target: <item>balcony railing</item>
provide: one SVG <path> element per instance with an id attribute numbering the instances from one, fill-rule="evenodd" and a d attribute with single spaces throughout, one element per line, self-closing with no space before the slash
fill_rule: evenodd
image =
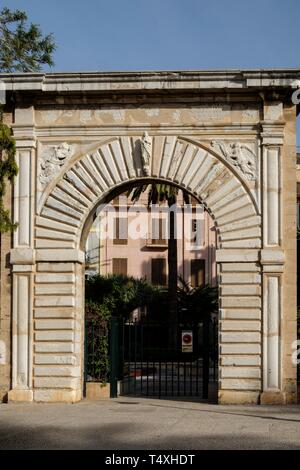
<path id="1" fill-rule="evenodd" d="M 166 239 L 159 239 L 147 238 L 146 241 L 146 246 L 147 248 L 160 249 L 167 249 L 168 245 L 168 240 Z"/>

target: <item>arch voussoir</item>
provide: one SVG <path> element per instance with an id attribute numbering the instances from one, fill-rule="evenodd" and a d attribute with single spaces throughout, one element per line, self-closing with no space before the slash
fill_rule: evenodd
<path id="1" fill-rule="evenodd" d="M 122 138 L 113 140 L 110 144 L 104 144 L 96 151 L 83 156 L 60 177 L 56 185 L 48 196 L 41 210 L 40 217 L 50 219 L 62 224 L 61 231 L 57 225 L 57 236 L 58 240 L 64 239 L 64 225 L 77 228 L 77 247 L 80 243 L 81 230 L 88 215 L 99 203 L 104 196 L 119 185 L 130 183 L 136 184 L 139 180 L 143 181 L 144 177 L 140 163 L 136 157 L 136 150 L 131 139 Z M 159 170 L 156 174 L 152 173 L 148 178 L 157 179 L 172 183 L 187 189 L 202 201 L 213 217 L 220 232 L 229 230 L 228 225 L 246 222 L 249 217 L 255 217 L 257 212 L 250 195 L 237 177 L 216 157 L 197 145 L 182 141 L 174 137 L 166 137 L 160 146 L 161 153 L 154 157 L 152 165 L 154 169 L 156 159 Z"/>

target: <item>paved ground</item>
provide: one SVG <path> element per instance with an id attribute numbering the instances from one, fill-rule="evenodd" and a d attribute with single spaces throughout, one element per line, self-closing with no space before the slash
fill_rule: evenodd
<path id="1" fill-rule="evenodd" d="M 0 405 L 0 449 L 159 449 L 300 449 L 300 406 L 279 407 L 275 406 L 224 406 L 190 402 L 164 400 L 123 398 L 98 402 L 85 401 L 77 404 L 4 404 Z"/>

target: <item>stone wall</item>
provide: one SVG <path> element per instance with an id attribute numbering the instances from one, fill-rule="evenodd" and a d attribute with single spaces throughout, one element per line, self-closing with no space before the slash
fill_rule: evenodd
<path id="1" fill-rule="evenodd" d="M 12 237 L 10 233 L 6 233 L 4 234 L 0 234 L 0 267 L 1 271 L 0 282 L 0 401 L 6 401 L 8 393 L 11 387 L 11 302 L 11 276 L 10 253 L 12 246 Z M 12 213 L 12 188 L 11 183 L 7 180 L 6 187 L 6 191 L 3 202 L 4 202 L 4 207 Z M 10 113 L 4 113 L 4 121 L 7 125 L 11 125 L 12 121 L 12 117 Z"/>
<path id="2" fill-rule="evenodd" d="M 10 233 L 0 234 L 1 257 L 0 262 L 1 267 L 0 290 L 0 401 L 6 401 L 8 392 L 11 387 L 11 267 L 9 261 L 10 251 L 12 246 Z M 4 201 L 5 208 L 11 210 L 11 188 L 9 183 L 8 185 Z"/>
<path id="3" fill-rule="evenodd" d="M 13 305 L 12 388 L 8 394 L 11 401 L 76 401 L 81 399 L 83 386 L 83 269 L 85 240 L 97 206 L 133 183 L 156 180 L 170 182 L 188 190 L 205 205 L 215 222 L 218 235 L 217 261 L 220 291 L 219 360 L 219 403 L 295 403 L 296 369 L 291 363 L 291 342 L 296 335 L 295 272 L 295 180 L 295 108 L 287 103 L 287 91 L 291 81 L 282 73 L 279 80 L 273 75 L 262 80 L 249 72 L 247 79 L 227 74 L 225 82 L 205 77 L 191 82 L 180 82 L 181 91 L 173 91 L 178 84 L 174 77 L 163 78 L 166 82 L 138 84 L 111 81 L 108 86 L 106 77 L 100 77 L 97 90 L 93 81 L 88 85 L 83 76 L 80 87 L 67 77 L 47 76 L 42 89 L 24 97 L 19 93 L 14 113 L 13 128 L 18 150 L 17 159 L 20 169 L 14 190 L 14 217 L 19 222 L 10 259 L 13 273 Z M 150 163 L 145 164 L 141 146 L 145 130 L 150 136 Z M 278 95 L 268 92 L 278 86 Z M 53 84 L 55 80 L 62 82 L 55 88 Z M 90 94 L 82 91 L 91 86 Z M 116 86 L 117 94 L 109 91 Z"/>
<path id="4" fill-rule="evenodd" d="M 285 253 L 285 264 L 283 284 L 284 286 L 283 294 L 282 331 L 282 350 L 283 358 L 282 371 L 283 389 L 287 402 L 295 402 L 297 391 L 295 381 L 296 369 L 296 365 L 292 363 L 293 344 L 297 338 L 297 318 L 296 314 L 297 306 L 296 274 L 297 262 L 296 237 L 297 220 L 296 216 L 297 200 L 296 165 L 296 119 L 294 106 L 287 106 L 284 110 L 284 120 L 286 124 L 285 128 L 283 152 L 282 154 L 283 162 L 282 207 L 283 226 L 282 239 L 282 243 Z"/>

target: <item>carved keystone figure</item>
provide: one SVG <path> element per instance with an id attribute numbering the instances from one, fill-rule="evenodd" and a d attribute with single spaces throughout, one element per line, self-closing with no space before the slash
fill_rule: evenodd
<path id="1" fill-rule="evenodd" d="M 152 149 L 152 138 L 148 135 L 147 131 L 145 131 L 141 140 L 141 152 L 143 171 L 145 176 L 149 176 L 150 174 L 150 165 Z"/>

